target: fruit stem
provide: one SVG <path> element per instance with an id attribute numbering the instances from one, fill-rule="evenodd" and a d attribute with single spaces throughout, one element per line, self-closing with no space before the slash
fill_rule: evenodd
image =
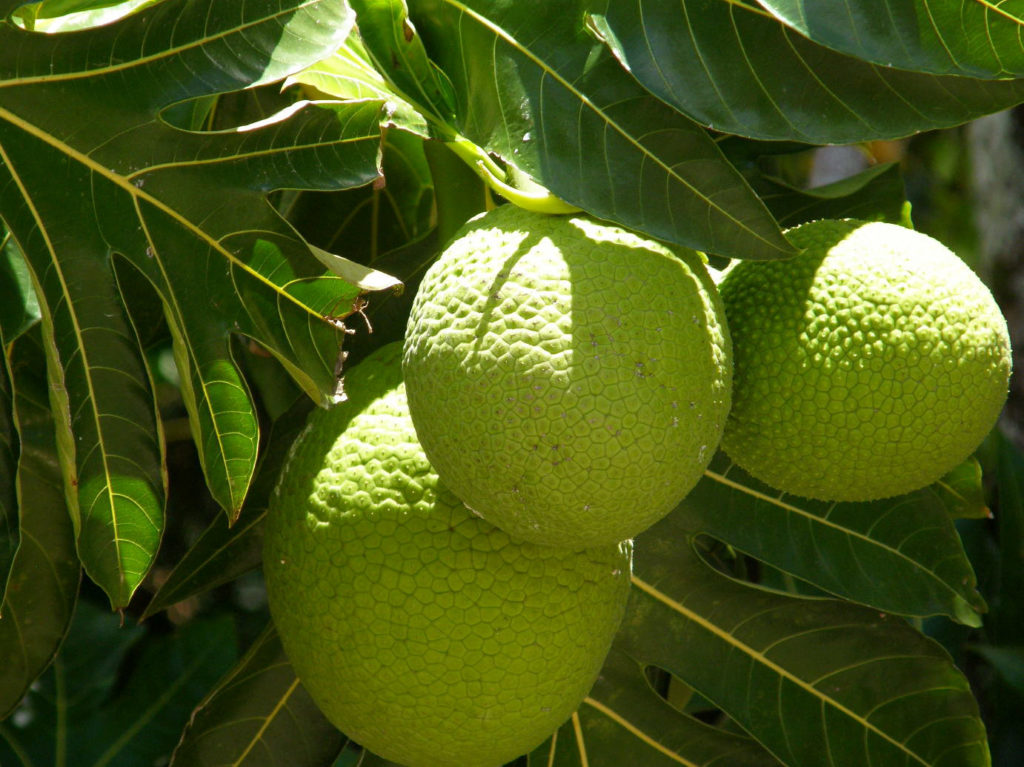
<path id="1" fill-rule="evenodd" d="M 444 143 L 474 170 L 477 174 L 489 187 L 515 205 L 535 212 L 555 215 L 579 212 L 581 209 L 562 200 L 521 172 L 507 173 L 485 152 L 478 146 L 460 135 Z"/>

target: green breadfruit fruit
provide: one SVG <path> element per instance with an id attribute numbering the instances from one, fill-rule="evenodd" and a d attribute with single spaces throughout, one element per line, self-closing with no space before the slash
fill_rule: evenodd
<path id="1" fill-rule="evenodd" d="M 741 262 L 728 271 L 720 286 L 734 345 L 735 370 L 733 404 L 721 445 L 730 458 L 752 475 L 783 492 L 829 501 L 865 501 L 906 493 L 932 483 L 971 454 L 996 421 L 1006 397 L 1010 366 L 1010 347 L 1006 323 L 987 288 L 957 256 L 934 239 L 898 225 L 848 220 L 819 220 L 790 230 L 787 237 L 804 252 L 791 259 L 768 262 Z"/>
<path id="2" fill-rule="evenodd" d="M 416 295 L 407 327 L 403 366 L 412 417 L 425 451 L 443 480 L 472 510 L 514 536 L 534 543 L 572 548 L 604 544 L 634 536 L 668 513 L 696 484 L 718 446 L 730 402 L 731 349 L 718 294 L 700 257 L 582 216 L 547 216 L 507 205 L 469 221 L 426 274 Z"/>
<path id="3" fill-rule="evenodd" d="M 630 582 L 631 548 L 629 542 L 572 553 L 521 543 L 471 513 L 438 480 L 417 442 L 401 383 L 400 344 L 392 344 L 363 361 L 345 378 L 350 400 L 331 409 L 314 411 L 292 450 L 268 509 L 264 549 L 264 568 L 271 613 L 285 649 L 300 680 L 329 719 L 355 741 L 386 758 L 413 767 L 496 767 L 536 747 L 572 715 L 596 678 L 623 615 Z"/>

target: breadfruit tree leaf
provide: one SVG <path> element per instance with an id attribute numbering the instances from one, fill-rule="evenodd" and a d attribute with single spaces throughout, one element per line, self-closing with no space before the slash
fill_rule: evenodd
<path id="1" fill-rule="evenodd" d="M 787 766 L 800 767 L 813 764 L 858 767 L 868 764 L 987 766 L 990 762 L 984 726 L 968 683 L 941 646 L 919 633 L 901 618 L 837 600 L 793 597 L 736 581 L 712 569 L 696 554 L 680 515 L 673 514 L 636 539 L 633 585 L 626 619 L 615 644 L 638 663 L 667 670 L 712 702 Z"/>
<path id="2" fill-rule="evenodd" d="M 860 503 L 824 503 L 782 494 L 751 478 L 719 452 L 696 487 L 675 511 L 679 522 L 695 532 L 704 533 L 768 563 L 827 592 L 887 612 L 919 617 L 942 614 L 967 625 L 979 626 L 986 605 L 976 590 L 976 578 L 943 499 L 931 487 L 891 499 Z"/>
<path id="3" fill-rule="evenodd" d="M 841 9 L 803 0 L 757 0 L 762 6 L 787 25 L 820 44 L 855 57 L 882 65 L 938 74 L 962 75 L 979 78 L 1024 77 L 1024 11 L 1019 4 L 984 2 L 952 2 L 937 0 L 844 0 Z"/>
<path id="4" fill-rule="evenodd" d="M 644 3 L 639 0 L 607 0 L 603 12 L 592 18 L 609 48 L 647 89 L 697 122 L 718 131 L 762 139 L 803 141 L 818 144 L 843 143 L 902 137 L 921 131 L 953 126 L 1024 101 L 1024 79 L 1000 81 L 921 73 L 884 67 L 830 50 L 793 31 L 768 13 L 752 4 L 717 0 L 684 0 L 678 3 Z M 822 15 L 844 16 L 832 3 L 821 6 Z"/>
<path id="5" fill-rule="evenodd" d="M 160 538 L 165 490 L 162 444 L 151 382 L 116 273 L 134 269 L 152 284 L 163 303 L 196 442 L 210 491 L 232 518 L 237 515 L 251 478 L 257 454 L 258 424 L 247 388 L 229 353 L 229 333 L 249 335 L 274 355 L 309 393 L 325 401 L 333 392 L 341 331 L 326 315 L 344 316 L 361 287 L 324 273 L 299 235 L 266 204 L 265 193 L 280 188 L 336 188 L 363 184 L 377 177 L 380 102 L 364 101 L 343 105 L 299 103 L 267 120 L 232 130 L 196 132 L 174 128 L 159 117 L 167 105 L 277 80 L 330 53 L 344 37 L 351 20 L 345 4 L 288 0 L 222 4 L 169 0 L 103 27 L 55 35 L 27 32 L 6 21 L 0 25 L 0 213 L 25 257 L 40 301 L 61 462 L 81 561 L 117 607 L 126 603 L 150 565 Z"/>
<path id="6" fill-rule="evenodd" d="M 28 3 L 17 9 L 14 15 L 19 24 L 30 30 L 43 29 L 48 32 L 69 31 L 109 23 L 145 5 L 152 4 L 162 0 L 41 0 L 37 2 Z"/>
<path id="7" fill-rule="evenodd" d="M 809 189 L 798 188 L 782 180 L 766 176 L 757 177 L 753 185 L 781 225 L 789 227 L 814 220 L 826 218 L 834 219 L 851 218 L 900 224 L 904 222 L 906 203 L 903 178 L 897 163 L 888 163 L 874 166 L 854 175 L 833 183 Z"/>
<path id="8" fill-rule="evenodd" d="M 679 711 L 654 692 L 646 680 L 644 667 L 618 648 L 613 648 L 591 692 L 571 718 L 552 737 L 529 754 L 527 762 L 530 767 L 616 767 L 627 764 L 640 764 L 655 767 L 702 767 L 714 765 L 743 765 L 747 767 L 769 767 L 780 763 L 750 738 L 711 727 Z"/>
<path id="9" fill-rule="evenodd" d="M 353 28 L 342 45 L 330 55 L 285 80 L 287 85 L 296 84 L 327 94 L 342 101 L 372 99 L 386 101 L 387 123 L 423 137 L 429 136 L 428 127 L 422 115 L 411 105 L 394 92 L 372 63 L 357 29 Z"/>
<path id="10" fill-rule="evenodd" d="M 355 259 L 386 272 L 388 268 L 380 265 L 380 258 L 427 234 L 434 225 L 433 181 L 424 152 L 424 142 L 416 136 L 402 130 L 386 130 L 382 155 L 382 183 L 363 187 L 332 192 L 304 192 L 288 209 L 289 220 L 314 244 L 331 252 Z M 371 307 L 381 300 L 390 299 L 392 292 L 367 296 Z M 328 90 L 330 96 L 342 98 L 342 93 Z M 408 274 L 395 274 L 405 283 Z M 322 83 L 323 88 L 332 88 L 334 83 Z"/>
<path id="11" fill-rule="evenodd" d="M 271 624 L 258 637 L 245 655 L 210 691 L 195 709 L 172 756 L 170 767 L 218 767 L 228 764 L 239 767 L 322 767 L 332 763 L 346 742 L 345 736 L 330 723 L 318 709 L 294 673 L 274 628 Z"/>
<path id="12" fill-rule="evenodd" d="M 14 396 L 7 355 L 0 358 L 0 604 L 2 604 L 8 576 L 19 544 L 20 536 L 16 476 L 19 451 L 19 443 L 14 414 Z M 0 223 L 0 297 L 0 347 L 7 347 L 38 320 L 38 307 L 22 255 L 13 239 Z"/>
<path id="13" fill-rule="evenodd" d="M 84 599 L 79 601 L 70 631 L 60 653 L 23 702 L 24 715 L 11 718 L 0 730 L 0 763 L 6 765 L 74 764 L 79 765 L 146 765 L 166 763 L 192 711 L 208 689 L 237 661 L 234 621 L 228 616 L 196 619 L 168 634 L 153 634 L 136 627 L 121 627 L 120 617 Z"/>
<path id="14" fill-rule="evenodd" d="M 430 58 L 408 15 L 406 0 L 349 0 L 357 15 L 360 34 L 365 45 L 364 53 L 396 93 L 400 94 L 438 128 L 442 128 L 453 120 L 455 109 L 453 87 L 447 76 Z"/>
<path id="15" fill-rule="evenodd" d="M 411 26 L 402 29 L 418 31 L 433 62 L 440 66 L 454 90 L 454 131 L 520 169 L 561 198 L 593 214 L 699 250 L 741 258 L 777 258 L 793 253 L 767 209 L 702 128 L 667 106 L 637 84 L 587 26 L 583 0 L 566 3 L 510 3 L 493 0 L 409 0 Z M 376 52 L 377 64 L 390 61 L 385 52 Z"/>
<path id="16" fill-rule="evenodd" d="M 18 433 L 18 451 L 15 467 L 4 466 L 5 481 L 14 481 L 20 500 L 20 542 L 10 566 L 7 588 L 0 605 L 0 710 L 0 719 L 5 718 L 24 696 L 33 682 L 52 660 L 66 633 L 75 605 L 81 570 L 76 554 L 71 520 L 67 512 L 60 470 L 55 460 L 54 426 L 47 395 L 44 355 L 37 330 L 21 335 L 15 343 L 5 346 L 4 367 L 10 374 L 7 380 L 13 421 Z"/>
<path id="17" fill-rule="evenodd" d="M 300 399 L 273 423 L 250 491 L 237 520 L 231 525 L 223 514 L 215 518 L 178 562 L 153 596 L 141 617 L 145 619 L 179 602 L 229 582 L 258 567 L 261 562 L 264 520 L 270 496 L 293 441 L 303 427 L 312 406 L 308 399 Z"/>

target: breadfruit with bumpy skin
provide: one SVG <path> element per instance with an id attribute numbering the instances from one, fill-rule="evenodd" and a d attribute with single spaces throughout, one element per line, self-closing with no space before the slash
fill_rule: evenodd
<path id="1" fill-rule="evenodd" d="M 848 220 L 819 220 L 788 231 L 790 242 L 805 251 L 792 259 L 767 262 L 741 262 L 728 271 L 720 286 L 733 341 L 735 366 L 733 404 L 721 446 L 731 459 L 753 476 L 786 493 L 829 501 L 865 501 L 903 494 L 932 483 L 969 456 L 995 423 L 1006 397 L 1010 367 L 1010 347 L 1006 323 L 986 286 L 957 256 L 933 238 L 901 226 Z"/>
<path id="2" fill-rule="evenodd" d="M 264 569 L 272 618 L 297 675 L 325 715 L 353 740 L 386 758 L 413 767 L 496 767 L 539 745 L 571 715 L 594 683 L 623 614 L 630 583 L 631 546 L 628 542 L 572 553 L 518 542 L 470 512 L 440 483 L 418 444 L 400 380 L 400 344 L 390 345 L 361 362 L 345 378 L 350 400 L 329 410 L 315 410 L 291 451 L 270 504 L 265 530 Z"/>
<path id="3" fill-rule="evenodd" d="M 583 216 L 549 216 L 505 205 L 470 221 L 426 273 L 414 300 L 407 328 L 403 366 L 411 414 L 425 451 L 443 481 L 475 512 L 515 537 L 535 543 L 570 548 L 606 544 L 634 536 L 668 513 L 696 484 L 718 446 L 730 403 L 731 349 L 718 294 L 700 257 Z"/>

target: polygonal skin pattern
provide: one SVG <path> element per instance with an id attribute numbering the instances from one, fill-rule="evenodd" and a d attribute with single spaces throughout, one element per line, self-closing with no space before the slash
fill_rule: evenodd
<path id="1" fill-rule="evenodd" d="M 582 216 L 546 216 L 505 205 L 469 222 L 426 274 L 415 298 L 407 327 L 404 366 L 410 410 L 424 449 L 442 479 L 471 509 L 517 538 L 540 544 L 572 548 L 604 544 L 634 536 L 668 513 L 698 481 L 718 446 L 731 398 L 731 348 L 719 297 L 700 258 Z"/>
<path id="2" fill-rule="evenodd" d="M 784 492 L 829 501 L 865 501 L 902 494 L 930 484 L 970 455 L 994 424 L 1006 398 L 1011 363 L 1007 325 L 987 288 L 955 254 L 928 236 L 894 224 L 823 220 L 805 224 L 788 232 L 789 240 L 804 253 L 785 261 L 738 263 L 720 284 L 734 345 L 734 400 L 721 447 L 747 472 Z"/>
<path id="3" fill-rule="evenodd" d="M 569 717 L 593 685 L 623 615 L 630 579 L 631 545 L 626 543 L 572 553 L 518 542 L 470 512 L 438 481 L 417 441 L 400 382 L 400 345 L 395 344 L 364 360 L 345 378 L 350 400 L 330 410 L 316 410 L 292 449 L 267 513 L 263 564 L 271 612 L 282 642 L 300 680 L 329 719 L 352 739 L 386 758 L 411 767 L 496 767 L 537 746 Z"/>

